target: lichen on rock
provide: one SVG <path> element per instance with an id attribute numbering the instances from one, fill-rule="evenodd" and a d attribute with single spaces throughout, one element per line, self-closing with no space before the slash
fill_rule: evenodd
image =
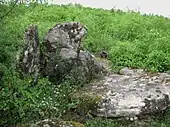
<path id="1" fill-rule="evenodd" d="M 168 80 L 165 81 L 170 75 L 166 74 L 162 75 L 164 74 L 159 73 L 155 75 L 150 75 L 143 70 L 139 69 L 132 69 L 126 68 L 121 70 L 122 75 L 116 74 L 112 74 L 108 76 L 107 76 L 101 81 L 97 83 L 94 83 L 90 86 L 89 91 L 98 94 L 102 96 L 102 100 L 99 104 L 97 110 L 98 111 L 93 113 L 98 116 L 109 117 L 123 117 L 121 116 L 130 117 L 143 116 L 143 115 L 156 113 L 161 111 L 164 110 L 169 107 L 170 103 L 170 88 Z"/>
<path id="2" fill-rule="evenodd" d="M 33 84 L 35 84 L 37 82 L 40 68 L 40 48 L 38 32 L 38 27 L 35 25 L 30 25 L 25 31 L 25 37 L 24 35 L 25 44 L 24 42 L 23 48 L 21 52 L 18 57 L 17 71 L 19 71 L 22 76 L 31 75 L 33 75 Z"/>
<path id="3" fill-rule="evenodd" d="M 82 43 L 83 45 L 83 37 L 87 35 L 87 29 L 85 26 L 78 22 L 69 22 L 67 23 L 63 23 L 55 25 L 54 27 L 49 30 L 44 39 L 44 41 L 40 48 L 38 37 L 38 30 L 36 25 L 32 25 L 26 30 L 25 35 L 25 44 L 20 55 L 19 54 L 18 63 L 18 69 L 22 75 L 34 74 L 34 79 L 37 79 L 38 76 L 48 77 L 50 81 L 51 81 L 57 84 L 62 82 L 62 81 L 67 79 L 69 77 L 71 80 L 76 81 L 75 84 L 84 84 L 91 81 L 92 79 L 97 77 L 103 73 L 103 67 L 100 63 L 93 55 L 83 48 Z"/>
<path id="4" fill-rule="evenodd" d="M 49 76 L 52 80 L 57 81 L 62 80 L 58 78 L 65 78 L 65 76 L 72 76 L 73 80 L 76 79 L 76 80 L 81 82 L 82 83 L 86 83 L 96 76 L 98 73 L 102 72 L 102 66 L 97 62 L 96 58 L 84 50 L 82 50 L 82 41 L 83 37 L 87 34 L 87 28 L 78 22 L 69 22 L 71 23 L 66 23 L 58 24 L 51 29 L 50 29 L 45 38 L 44 44 L 43 47 L 43 53 L 45 64 L 42 69 L 42 73 L 45 75 Z"/>
<path id="5" fill-rule="evenodd" d="M 84 125 L 75 121 L 65 121 L 59 120 L 45 119 L 46 120 L 39 121 L 34 124 L 31 124 L 30 127 L 84 127 Z"/>

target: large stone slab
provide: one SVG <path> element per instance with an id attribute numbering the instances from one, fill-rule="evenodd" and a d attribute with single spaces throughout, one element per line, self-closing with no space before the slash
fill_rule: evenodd
<path id="1" fill-rule="evenodd" d="M 30 127 L 84 127 L 84 125 L 80 123 L 73 121 L 66 121 L 58 120 L 44 119 L 46 120 L 39 121 L 34 124 L 31 124 Z"/>
<path id="2" fill-rule="evenodd" d="M 87 86 L 86 91 L 86 95 L 98 96 L 102 98 L 97 107 L 91 113 L 97 116 L 110 117 L 130 117 L 143 116 L 149 114 L 153 114 L 161 111 L 166 109 L 170 104 L 170 75 L 166 73 L 161 73 L 155 74 L 143 72 L 145 71 L 141 69 L 131 69 L 125 68 L 121 70 L 120 71 L 121 74 L 112 74 L 108 76 L 105 76 L 103 80 L 95 82 L 90 85 Z"/>

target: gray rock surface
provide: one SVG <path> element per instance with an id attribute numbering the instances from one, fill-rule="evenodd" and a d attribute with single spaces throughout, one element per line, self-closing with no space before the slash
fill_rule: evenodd
<path id="1" fill-rule="evenodd" d="M 76 80 L 77 83 L 82 83 L 82 84 L 87 82 L 94 78 L 96 75 L 101 73 L 103 68 L 93 55 L 91 54 L 87 51 L 83 50 L 82 45 L 82 41 L 83 37 L 87 34 L 87 28 L 78 22 L 69 22 L 71 23 L 66 23 L 58 24 L 51 29 L 50 29 L 45 38 L 45 40 L 43 44 L 43 53 L 42 51 L 44 58 L 44 66 L 42 66 L 42 72 L 45 76 L 49 76 L 50 79 L 54 81 L 58 81 L 62 80 L 66 77 L 69 77 L 67 76 L 74 78 L 71 80 Z"/>
<path id="2" fill-rule="evenodd" d="M 95 110 L 91 112 L 97 116 L 110 117 L 121 117 L 123 116 L 128 117 L 132 117 L 136 118 L 136 116 L 143 116 L 149 114 L 153 114 L 161 111 L 166 109 L 170 104 L 170 75 L 165 73 L 163 73 L 153 74 L 144 72 L 144 70 L 140 69 L 133 69 L 125 68 L 119 71 L 123 75 L 117 74 L 112 74 L 108 76 L 107 76 L 102 80 L 100 82 L 96 82 L 91 84 L 88 89 L 89 93 L 93 93 L 93 95 L 97 95 L 102 97 L 97 109 L 93 109 Z"/>
<path id="3" fill-rule="evenodd" d="M 80 123 L 72 121 L 64 121 L 58 120 L 44 119 L 46 120 L 39 121 L 34 124 L 30 125 L 30 127 L 83 127 L 85 126 Z"/>
<path id="4" fill-rule="evenodd" d="M 37 81 L 39 75 L 46 77 L 49 77 L 50 81 L 52 81 L 56 83 L 60 83 L 61 82 L 69 77 L 75 84 L 83 84 L 88 82 L 92 79 L 102 74 L 104 70 L 102 65 L 96 59 L 92 54 L 84 49 L 83 48 L 82 44 L 82 40 L 85 35 L 87 35 L 87 28 L 83 25 L 78 22 L 70 22 L 68 23 L 63 23 L 55 25 L 52 29 L 50 29 L 46 35 L 43 43 L 42 44 L 40 48 L 40 46 L 38 38 L 38 31 L 37 26 L 32 25 L 26 30 L 25 35 L 25 44 L 23 49 L 18 57 L 18 70 L 20 70 L 21 74 L 24 75 L 34 75 L 34 82 Z"/>
<path id="5" fill-rule="evenodd" d="M 23 76 L 28 75 L 34 75 L 33 78 L 33 83 L 36 83 L 38 79 L 38 75 L 40 68 L 40 47 L 38 33 L 38 27 L 36 25 L 32 25 L 28 27 L 29 28 L 25 30 L 25 34 L 24 39 L 25 37 L 25 43 L 22 50 L 17 59 L 18 59 L 18 63 L 17 68 Z"/>

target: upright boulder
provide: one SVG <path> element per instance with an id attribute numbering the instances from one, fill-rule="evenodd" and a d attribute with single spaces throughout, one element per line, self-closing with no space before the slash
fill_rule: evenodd
<path id="1" fill-rule="evenodd" d="M 22 75 L 22 76 L 29 75 L 35 75 L 33 76 L 34 80 L 34 84 L 37 81 L 38 77 L 38 75 L 40 67 L 40 47 L 38 33 L 38 27 L 36 25 L 32 25 L 28 27 L 29 28 L 25 30 L 25 37 L 24 35 L 25 43 L 23 49 L 22 49 L 20 54 L 18 58 L 18 69 Z"/>

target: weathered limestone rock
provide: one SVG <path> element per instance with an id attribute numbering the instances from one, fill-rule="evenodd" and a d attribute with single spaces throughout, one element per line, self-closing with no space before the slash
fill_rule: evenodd
<path id="1" fill-rule="evenodd" d="M 18 59 L 18 71 L 19 69 L 22 75 L 22 76 L 29 75 L 34 75 L 34 79 L 33 83 L 35 84 L 37 81 L 39 75 L 46 77 L 49 77 L 50 81 L 52 81 L 56 83 L 59 83 L 67 78 L 71 78 L 71 82 L 72 81 L 76 84 L 83 84 L 89 82 L 90 80 L 103 73 L 103 66 L 96 59 L 92 54 L 82 48 L 82 41 L 83 37 L 87 34 L 87 28 L 78 22 L 70 22 L 68 23 L 64 23 L 58 24 L 51 29 L 50 29 L 46 35 L 41 47 L 40 46 L 38 38 L 38 33 L 37 26 L 33 26 L 33 25 L 28 28 L 25 33 L 25 44 L 23 49 Z"/>
<path id="2" fill-rule="evenodd" d="M 105 76 L 105 78 L 99 82 L 95 82 L 91 84 L 87 87 L 85 89 L 87 95 L 94 95 L 102 98 L 100 102 L 98 103 L 98 107 L 94 109 L 93 108 L 92 114 L 97 115 L 95 116 L 112 117 L 134 117 L 134 118 L 147 115 L 150 114 L 154 114 L 161 111 L 165 110 L 170 104 L 170 75 L 165 73 L 151 74 L 145 72 L 141 69 L 134 69 L 124 68 L 119 72 L 123 75 L 117 74 L 112 74 L 108 76 Z"/>
<path id="3" fill-rule="evenodd" d="M 28 75 L 33 74 L 34 76 L 34 82 L 36 82 L 36 80 L 37 80 L 40 67 L 40 47 L 38 33 L 38 29 L 36 25 L 31 25 L 27 30 L 26 28 L 25 35 L 25 44 L 18 59 L 18 68 L 22 74 L 23 75 Z"/>
<path id="4" fill-rule="evenodd" d="M 55 120 L 45 119 L 47 120 L 43 120 L 31 125 L 30 127 L 84 127 L 84 125 L 80 123 L 73 121 L 65 121 Z"/>
<path id="5" fill-rule="evenodd" d="M 45 40 L 43 46 L 43 52 L 42 52 L 44 57 L 42 61 L 43 61 L 44 65 L 42 66 L 41 73 L 46 76 L 49 76 L 50 80 L 54 81 L 58 81 L 62 80 L 68 76 L 74 78 L 71 80 L 76 80 L 76 82 L 80 81 L 81 83 L 85 83 L 89 81 L 96 76 L 96 75 L 101 73 L 103 68 L 93 55 L 89 53 L 89 52 L 82 49 L 82 41 L 83 37 L 87 34 L 87 28 L 85 27 L 81 24 L 77 22 L 72 22 L 68 23 L 58 24 L 51 29 L 50 29 L 45 38 Z"/>

